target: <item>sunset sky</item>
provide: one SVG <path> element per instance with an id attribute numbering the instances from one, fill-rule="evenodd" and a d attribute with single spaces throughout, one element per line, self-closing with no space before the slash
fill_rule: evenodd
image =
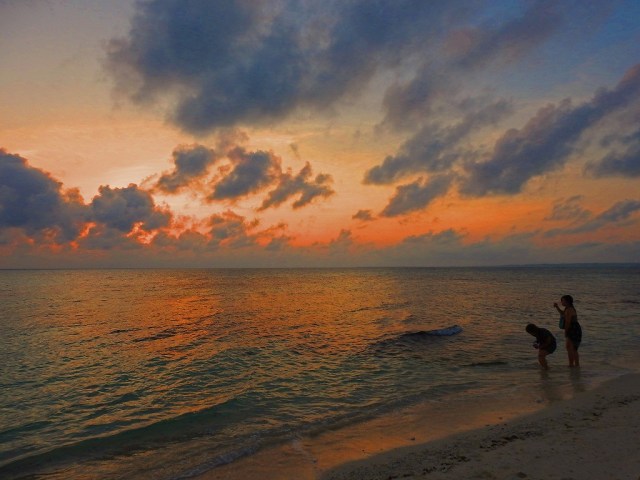
<path id="1" fill-rule="evenodd" d="M 0 0 L 0 268 L 68 267 L 443 266 L 591 262 L 640 262 L 640 1 L 310 0 L 218 1 L 196 0 Z"/>

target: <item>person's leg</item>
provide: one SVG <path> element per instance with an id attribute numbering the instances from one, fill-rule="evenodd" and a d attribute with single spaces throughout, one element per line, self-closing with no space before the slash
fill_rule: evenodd
<path id="1" fill-rule="evenodd" d="M 546 357 L 548 353 L 546 350 L 539 349 L 538 354 L 538 360 L 543 369 L 547 370 L 549 368 L 546 359 Z"/>
<path id="2" fill-rule="evenodd" d="M 569 366 L 572 367 L 579 367 L 579 355 L 577 349 L 574 344 L 570 339 L 566 340 L 567 349 L 569 357 Z"/>
<path id="3" fill-rule="evenodd" d="M 574 349 L 575 354 L 574 361 L 576 367 L 579 367 L 579 357 L 578 350 L 581 342 L 582 336 L 582 330 L 580 324 L 576 324 L 576 331 L 574 336 L 572 336 L 572 341 Z"/>

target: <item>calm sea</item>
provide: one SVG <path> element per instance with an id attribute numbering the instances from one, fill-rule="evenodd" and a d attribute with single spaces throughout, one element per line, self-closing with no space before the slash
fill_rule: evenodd
<path id="1" fill-rule="evenodd" d="M 532 338 L 524 332 L 525 323 L 534 322 L 559 334 L 553 302 L 566 293 L 573 294 L 583 329 L 582 380 L 588 385 L 640 365 L 640 266 L 600 267 L 447 268 L 443 269 L 342 269 L 0 271 L 0 477 L 17 478 L 44 475 L 51 479 L 110 478 L 188 478 L 250 456 L 270 446 L 358 422 L 424 402 L 452 397 L 471 401 L 480 391 L 497 395 L 518 388 L 527 389 L 539 381 Z M 449 337 L 415 333 L 459 325 L 463 331 Z M 562 342 L 550 361 L 552 368 L 567 368 Z"/>

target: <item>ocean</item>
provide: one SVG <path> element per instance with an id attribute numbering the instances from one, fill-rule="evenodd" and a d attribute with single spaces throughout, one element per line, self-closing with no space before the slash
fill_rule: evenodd
<path id="1" fill-rule="evenodd" d="M 512 396 L 528 404 L 544 405 L 572 394 L 572 383 L 554 305 L 564 293 L 573 295 L 584 334 L 581 348 L 580 388 L 589 388 L 609 378 L 638 368 L 640 364 L 640 266 L 562 266 L 471 268 L 90 270 L 0 270 L 0 477 L 64 479 L 184 479 L 238 466 L 271 448 L 336 431 L 424 405 L 472 405 L 478 400 Z M 559 394 L 554 398 L 542 396 L 533 338 L 523 330 L 529 321 L 550 329 L 559 339 L 559 348 L 549 359 L 551 370 L 544 382 Z"/>

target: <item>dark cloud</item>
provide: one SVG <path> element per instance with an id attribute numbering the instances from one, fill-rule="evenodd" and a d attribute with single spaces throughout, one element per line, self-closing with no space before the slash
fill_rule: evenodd
<path id="1" fill-rule="evenodd" d="M 259 230 L 260 223 L 258 219 L 248 220 L 244 217 L 230 210 L 209 216 L 206 222 L 207 232 L 202 233 L 193 229 L 186 229 L 178 234 L 173 234 L 167 231 L 160 231 L 155 234 L 151 242 L 152 246 L 160 251 L 174 253 L 179 256 L 189 255 L 195 258 L 209 258 L 211 254 L 224 256 L 227 249 L 245 249 L 244 254 L 251 255 L 264 251 L 280 252 L 287 247 L 289 238 L 282 233 L 288 228 L 286 224 L 278 224 Z M 245 265 L 251 265 L 250 261 Z"/>
<path id="2" fill-rule="evenodd" d="M 243 147 L 237 147 L 227 154 L 232 166 L 231 170 L 223 175 L 222 179 L 216 182 L 212 193 L 207 199 L 211 201 L 220 200 L 231 200 L 254 193 L 274 183 L 279 178 L 281 171 L 281 159 L 270 152 L 261 151 L 247 152 Z"/>
<path id="3" fill-rule="evenodd" d="M 581 222 L 591 217 L 591 212 L 583 208 L 580 204 L 584 197 L 581 194 L 567 199 L 563 199 L 554 203 L 551 214 L 544 220 L 556 221 L 567 220 L 574 222 Z"/>
<path id="4" fill-rule="evenodd" d="M 126 235 L 130 233 L 117 228 L 110 227 L 104 224 L 97 224 L 90 227 L 86 235 L 78 239 L 78 244 L 82 250 L 103 250 L 107 251 L 116 250 L 140 250 L 144 247 L 139 243 L 135 237 Z"/>
<path id="5" fill-rule="evenodd" d="M 173 151 L 172 155 L 175 166 L 173 170 L 162 174 L 155 186 L 157 189 L 166 193 L 176 193 L 183 188 L 189 185 L 193 181 L 206 175 L 210 166 L 214 164 L 219 157 L 214 150 L 201 145 L 194 145 L 190 146 L 179 146 Z"/>
<path id="6" fill-rule="evenodd" d="M 134 248 L 138 243 L 134 235 L 127 237 L 136 226 L 145 233 L 168 226 L 171 220 L 171 212 L 156 207 L 150 193 L 140 189 L 133 184 L 126 188 L 113 188 L 102 185 L 90 204 L 86 205 L 76 190 L 63 191 L 61 185 L 46 172 L 29 166 L 25 159 L 17 155 L 12 155 L 0 150 L 0 229 L 11 228 L 23 230 L 27 235 L 44 243 L 51 241 L 61 244 L 76 241 L 82 248 L 91 249 Z"/>
<path id="7" fill-rule="evenodd" d="M 206 182 L 213 190 L 206 198 L 208 202 L 229 200 L 233 201 L 261 191 L 275 185 L 263 202 L 259 210 L 276 207 L 293 197 L 298 197 L 293 204 L 294 209 L 302 208 L 317 198 L 327 198 L 335 193 L 331 187 L 332 177 L 327 174 L 319 174 L 312 178 L 313 172 L 308 161 L 296 176 L 289 170 L 283 173 L 281 159 L 272 152 L 262 151 L 249 151 L 235 143 L 240 139 L 235 136 L 223 137 L 215 150 L 201 145 L 183 146 L 176 148 L 173 153 L 175 167 L 173 171 L 164 172 L 153 188 L 165 193 L 177 193 L 186 187 L 192 187 L 196 184 L 203 187 Z M 226 162 L 219 166 L 217 174 L 207 180 L 211 166 L 219 164 L 226 158 Z M 291 145 L 292 150 L 299 157 L 297 146 Z"/>
<path id="8" fill-rule="evenodd" d="M 335 249 L 348 248 L 354 244 L 352 233 L 350 230 L 342 229 L 336 238 L 331 240 L 328 244 L 328 249 Z"/>
<path id="9" fill-rule="evenodd" d="M 127 37 L 110 42 L 107 64 L 116 77 L 119 88 L 126 90 L 135 102 L 148 102 L 166 94 L 174 94 L 177 102 L 171 118 L 186 131 L 202 133 L 216 128 L 282 118 L 300 106 L 324 109 L 369 80 L 380 67 L 398 64 L 405 54 L 420 54 L 428 41 L 442 35 L 445 26 L 463 22 L 470 10 L 477 10 L 482 2 L 472 5 L 465 1 L 427 2 L 419 0 L 357 0 L 318 2 L 301 2 L 278 0 L 263 2 L 231 1 L 227 2 L 163 0 L 139 2 Z"/>
<path id="10" fill-rule="evenodd" d="M 398 244 L 385 249 L 382 260 L 384 265 L 415 266 L 427 265 L 436 266 L 456 266 L 471 265 L 475 266 L 509 264 L 535 263 L 546 257 L 539 255 L 537 247 L 531 242 L 531 235 L 520 235 L 512 237 L 507 237 L 498 241 L 492 241 L 485 239 L 478 242 L 465 242 L 465 236 L 451 228 L 440 232 L 432 232 L 408 237 Z"/>
<path id="11" fill-rule="evenodd" d="M 355 219 L 363 221 L 371 221 L 374 219 L 373 212 L 370 210 L 359 210 L 357 213 L 352 216 L 352 219 Z"/>
<path id="12" fill-rule="evenodd" d="M 598 162 L 591 162 L 586 165 L 585 172 L 590 175 L 597 177 L 613 176 L 636 177 L 640 177 L 640 129 L 633 134 L 617 139 L 624 149 L 623 151 L 615 150 L 608 154 Z M 610 147 L 609 142 L 605 146 Z"/>
<path id="13" fill-rule="evenodd" d="M 594 222 L 602 222 L 603 224 L 621 222 L 619 221 L 625 220 L 640 209 L 640 200 L 624 200 L 617 203 L 594 219 Z"/>
<path id="14" fill-rule="evenodd" d="M 449 188 L 453 180 L 453 175 L 438 175 L 426 181 L 420 179 L 410 184 L 398 186 L 394 195 L 381 213 L 381 216 L 392 217 L 423 209 L 434 199 L 444 195 Z"/>
<path id="15" fill-rule="evenodd" d="M 562 229 L 554 229 L 546 232 L 545 237 L 554 237 L 563 234 L 577 234 L 595 231 L 605 227 L 614 226 L 621 226 L 625 225 L 630 221 L 634 221 L 630 218 L 637 212 L 640 211 L 640 200 L 627 199 L 616 203 L 611 207 L 593 218 L 574 227 Z"/>
<path id="16" fill-rule="evenodd" d="M 201 254 L 206 252 L 209 248 L 209 239 L 207 235 L 191 230 L 185 230 L 175 236 L 165 231 L 160 231 L 155 234 L 151 243 L 152 246 L 161 250 L 175 250 L 178 252 L 187 252 L 193 254 Z"/>
<path id="17" fill-rule="evenodd" d="M 208 233 L 210 237 L 209 246 L 218 247 L 222 245 L 233 248 L 238 248 L 252 246 L 257 244 L 257 236 L 253 231 L 259 224 L 259 220 L 246 221 L 245 217 L 239 215 L 231 211 L 227 211 L 221 214 L 212 215 L 209 220 L 210 229 Z"/>
<path id="18" fill-rule="evenodd" d="M 453 230 L 446 230 L 441 232 L 412 236 L 397 244 L 375 252 L 374 258 L 380 259 L 377 264 L 383 266 L 472 266 L 495 265 L 519 265 L 547 263 L 565 264 L 570 263 L 617 262 L 628 263 L 629 259 L 640 258 L 640 241 L 610 243 L 588 242 L 551 247 L 542 245 L 536 239 L 535 233 L 527 233 L 514 235 L 495 240 L 485 239 L 475 242 L 470 242 L 461 234 Z"/>
<path id="19" fill-rule="evenodd" d="M 365 173 L 364 184 L 389 184 L 407 175 L 423 172 L 440 172 L 448 169 L 463 156 L 459 149 L 459 142 L 473 132 L 485 127 L 491 126 L 511 112 L 511 104 L 505 100 L 500 100 L 486 105 L 476 106 L 465 115 L 461 121 L 452 125 L 426 125 L 418 132 L 401 146 L 397 155 L 386 157 L 382 164 L 372 168 Z"/>
<path id="20" fill-rule="evenodd" d="M 397 129 L 411 129 L 420 124 L 429 117 L 436 100 L 448 94 L 453 95 L 456 89 L 455 83 L 450 80 L 447 74 L 438 67 L 430 64 L 424 64 L 411 81 L 403 83 L 396 83 L 387 88 L 383 100 L 383 107 L 385 111 L 385 117 L 381 125 Z"/>
<path id="21" fill-rule="evenodd" d="M 326 198 L 336 193 L 328 186 L 332 181 L 331 176 L 326 174 L 318 174 L 311 182 L 312 170 L 311 165 L 307 162 L 298 174 L 294 176 L 291 171 L 281 174 L 276 189 L 272 190 L 262 204 L 259 210 L 264 210 L 271 207 L 276 207 L 285 202 L 292 197 L 299 195 L 298 199 L 293 204 L 293 208 L 297 209 L 309 204 L 316 198 L 321 197 Z"/>
<path id="22" fill-rule="evenodd" d="M 514 129 L 508 130 L 496 143 L 492 154 L 487 161 L 467 164 L 468 176 L 460 189 L 463 193 L 475 196 L 483 196 L 491 193 L 512 194 L 520 192 L 524 184 L 532 177 L 554 169 L 564 164 L 573 151 L 575 144 L 584 132 L 606 116 L 624 107 L 637 100 L 640 89 L 640 64 L 630 69 L 617 86 L 612 90 L 601 89 L 590 101 L 574 107 L 570 100 L 565 100 L 557 105 L 549 105 L 543 108 L 520 130 Z"/>
<path id="23" fill-rule="evenodd" d="M 564 25 L 568 18 L 575 22 L 576 16 L 576 8 L 580 5 L 579 1 L 558 2 L 551 0 L 539 0 L 530 2 L 522 14 L 503 23 L 488 23 L 484 25 L 462 29 L 453 32 L 449 39 L 449 48 L 452 66 L 469 70 L 482 66 L 491 61 L 511 62 L 522 57 L 533 49 Z"/>
<path id="24" fill-rule="evenodd" d="M 512 18 L 504 11 L 501 17 L 486 16 L 486 21 L 478 25 L 462 25 L 458 27 L 454 24 L 445 33 L 443 54 L 438 62 L 427 56 L 411 80 L 393 85 L 386 91 L 383 103 L 385 110 L 384 125 L 394 128 L 406 128 L 421 124 L 432 113 L 437 101 L 446 96 L 448 100 L 455 95 L 462 79 L 489 65 L 508 64 L 520 59 L 540 45 L 570 20 L 575 28 L 580 16 L 595 18 L 603 8 L 595 8 L 585 15 L 585 9 L 580 9 L 578 1 L 557 2 L 550 0 L 536 0 L 528 3 L 524 10 Z M 476 7 L 484 8 L 479 3 Z"/>
<path id="25" fill-rule="evenodd" d="M 455 245 L 460 244 L 464 237 L 459 233 L 452 229 L 448 229 L 438 233 L 429 232 L 424 234 L 416 235 L 412 235 L 405 238 L 400 244 L 409 245 L 414 245 L 427 243 L 431 244 L 448 245 Z"/>
<path id="26" fill-rule="evenodd" d="M 269 242 L 265 247 L 265 250 L 271 252 L 285 252 L 289 246 L 290 239 L 292 238 L 284 236 L 280 237 L 272 238 Z"/>
<path id="27" fill-rule="evenodd" d="M 265 243 L 276 238 L 275 232 L 280 231 L 282 226 L 273 227 L 264 231 L 258 231 L 259 221 L 255 219 L 250 221 L 230 210 L 210 216 L 206 221 L 207 231 L 203 233 L 192 229 L 186 229 L 177 234 L 173 234 L 167 231 L 158 231 L 154 236 L 151 242 L 151 246 L 159 251 L 173 252 L 177 255 L 195 255 L 194 259 L 201 255 L 206 256 L 213 253 L 222 252 L 227 248 L 233 249 L 253 247 L 257 249 L 261 248 L 259 239 L 266 237 Z"/>
<path id="28" fill-rule="evenodd" d="M 108 186 L 100 186 L 98 195 L 94 197 L 90 205 L 90 215 L 92 220 L 102 223 L 107 227 L 123 232 L 130 232 L 135 225 L 139 225 L 141 229 L 149 231 L 168 226 L 171 218 L 170 212 L 157 208 L 150 193 L 140 189 L 136 184 L 131 184 L 126 188 L 112 188 Z"/>
<path id="29" fill-rule="evenodd" d="M 9 228 L 16 228 L 23 229 L 29 236 L 45 232 L 49 232 L 61 241 L 71 241 L 78 235 L 85 221 L 87 213 L 86 208 L 77 190 L 62 191 L 62 183 L 55 180 L 47 173 L 39 169 L 29 166 L 26 159 L 0 149 L 0 229 Z"/>
<path id="30" fill-rule="evenodd" d="M 253 12 L 250 2 L 170 1 L 138 2 L 128 38 L 112 40 L 109 50 L 109 60 L 125 77 L 121 81 L 133 80 L 132 75 L 140 84 L 130 86 L 138 87 L 132 92 L 137 100 L 147 99 L 159 92 L 177 85 L 188 85 L 199 80 L 204 82 L 208 69 L 220 69 L 232 62 L 235 55 L 242 53 L 241 44 L 243 40 L 248 41 L 251 33 L 258 23 L 258 12 Z"/>

